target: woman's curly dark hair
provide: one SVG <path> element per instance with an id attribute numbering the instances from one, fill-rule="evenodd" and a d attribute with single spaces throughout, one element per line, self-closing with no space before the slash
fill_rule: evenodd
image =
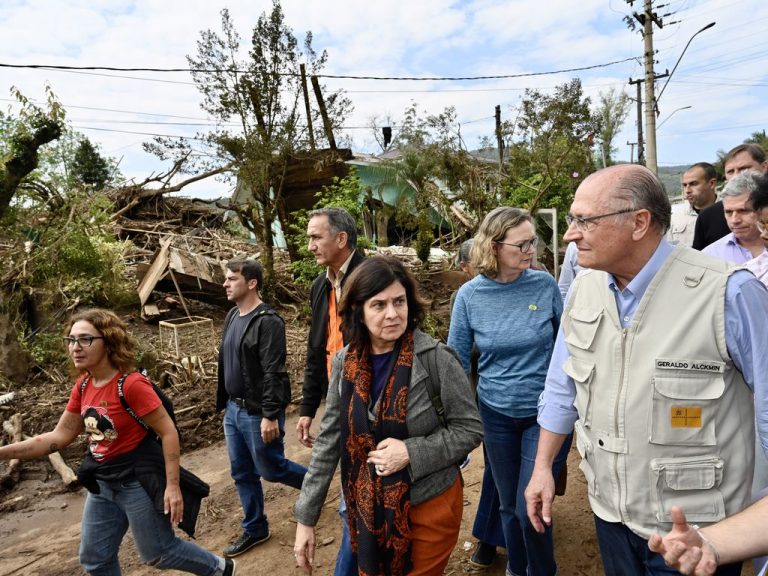
<path id="1" fill-rule="evenodd" d="M 121 372 L 126 373 L 135 371 L 135 360 L 134 353 L 135 343 L 124 322 L 114 312 L 104 309 L 95 308 L 80 311 L 74 314 L 70 319 L 65 328 L 64 335 L 69 335 L 72 327 L 77 321 L 85 321 L 94 326 L 101 336 L 103 336 L 108 358 L 111 364 Z M 80 373 L 73 366 L 72 370 L 75 376 Z"/>
<path id="2" fill-rule="evenodd" d="M 419 326 L 425 315 L 425 303 L 418 293 L 418 282 L 400 261 L 390 256 L 381 255 L 368 258 L 358 265 L 344 284 L 344 291 L 339 304 L 343 332 L 346 340 L 353 348 L 366 348 L 370 346 L 370 338 L 368 329 L 363 321 L 363 311 L 365 302 L 398 281 L 405 289 L 408 308 L 407 330 L 412 330 Z"/>

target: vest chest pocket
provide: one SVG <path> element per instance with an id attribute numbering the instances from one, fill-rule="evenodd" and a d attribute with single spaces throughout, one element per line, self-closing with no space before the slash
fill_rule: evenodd
<path id="1" fill-rule="evenodd" d="M 578 413 L 581 420 L 586 427 L 590 427 L 592 423 L 591 419 L 592 405 L 592 389 L 591 384 L 594 373 L 594 363 L 570 356 L 563 365 L 563 371 L 574 380 L 576 388 L 576 396 L 574 401 L 574 405 Z"/>
<path id="2" fill-rule="evenodd" d="M 706 457 L 655 459 L 650 461 L 652 485 L 656 488 L 655 493 L 656 517 L 659 522 L 672 522 L 670 511 L 672 505 L 682 507 L 689 522 L 715 522 L 725 517 L 724 500 L 719 488 L 722 481 L 724 462 L 720 457 Z"/>
<path id="3" fill-rule="evenodd" d="M 583 350 L 590 350 L 597 332 L 602 316 L 602 310 L 590 308 L 579 308 L 573 307 L 568 312 L 568 316 L 565 327 L 565 341 L 567 344 Z"/>
<path id="4" fill-rule="evenodd" d="M 671 374 L 654 376 L 653 381 L 654 387 L 649 439 L 650 443 L 664 445 L 701 446 L 714 446 L 716 442 L 716 417 L 717 403 L 724 393 L 725 384 L 721 374 Z"/>

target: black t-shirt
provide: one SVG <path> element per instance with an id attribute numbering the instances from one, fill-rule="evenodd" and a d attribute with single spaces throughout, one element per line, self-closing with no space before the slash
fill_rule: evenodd
<path id="1" fill-rule="evenodd" d="M 223 358 L 224 378 L 225 387 L 226 391 L 230 397 L 245 398 L 246 392 L 245 384 L 242 377 L 242 372 L 239 354 L 241 341 L 246 330 L 251 320 L 261 306 L 261 305 L 242 317 L 237 312 L 226 330 L 223 341 L 221 353 Z"/>
<path id="2" fill-rule="evenodd" d="M 692 246 L 694 249 L 701 250 L 716 241 L 730 233 L 730 231 L 725 218 L 723 205 L 722 201 L 719 201 L 700 212 L 696 221 L 694 238 Z"/>

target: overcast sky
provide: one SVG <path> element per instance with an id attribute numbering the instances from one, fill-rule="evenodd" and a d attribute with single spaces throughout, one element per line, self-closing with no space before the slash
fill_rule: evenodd
<path id="1" fill-rule="evenodd" d="M 355 151 L 376 152 L 375 140 L 365 127 L 373 115 L 399 118 L 412 100 L 425 112 L 438 113 L 450 105 L 456 106 L 461 133 L 471 148 L 484 136 L 492 137 L 494 106 L 501 105 L 503 118 L 511 118 L 525 88 L 547 90 L 574 77 L 581 78 L 588 96 L 615 87 L 636 94 L 626 80 L 643 76 L 641 34 L 629 30 L 621 19 L 633 10 L 624 0 L 383 0 L 367 2 L 343 0 L 283 0 L 286 21 L 300 40 L 311 29 L 316 50 L 328 49 L 327 74 L 391 76 L 471 76 L 537 73 L 591 66 L 637 57 L 624 63 L 577 72 L 509 79 L 474 81 L 398 81 L 324 80 L 329 90 L 344 88 L 356 108 L 346 124 Z M 768 8 L 766 0 L 661 0 L 664 27 L 654 33 L 658 73 L 672 68 L 692 35 L 712 21 L 718 24 L 694 38 L 659 103 L 658 165 L 683 164 L 715 160 L 717 150 L 730 148 L 768 125 Z M 194 54 L 201 29 L 220 30 L 220 9 L 227 7 L 241 36 L 247 41 L 260 13 L 271 10 L 271 0 L 213 0 L 3 0 L 0 4 L 0 64 L 185 68 L 187 54 Z M 12 106 L 10 86 L 17 86 L 29 98 L 42 100 L 46 81 L 66 108 L 71 125 L 101 146 L 102 152 L 121 159 L 122 173 L 139 180 L 166 167 L 141 149 L 149 133 L 191 136 L 209 120 L 199 106 L 200 97 L 188 73 L 108 72 L 92 73 L 0 68 L 0 105 Z M 628 141 L 636 142 L 635 106 L 616 141 L 619 160 L 630 160 Z M 227 186 L 210 180 L 185 191 L 187 195 L 216 196 L 228 193 Z"/>

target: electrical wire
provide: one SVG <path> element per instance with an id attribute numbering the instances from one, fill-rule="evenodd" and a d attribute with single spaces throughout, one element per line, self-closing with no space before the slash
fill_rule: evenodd
<path id="1" fill-rule="evenodd" d="M 551 71 L 534 72 L 513 74 L 455 77 L 403 77 L 352 75 L 314 74 L 319 78 L 388 81 L 468 81 L 518 78 L 557 74 L 603 68 L 630 61 L 637 60 L 635 56 L 623 59 L 587 66 Z M 40 64 L 20 64 L 0 63 L 0 68 L 63 70 L 71 71 L 94 70 L 99 70 L 123 72 L 148 72 L 171 73 L 181 72 L 196 73 L 211 73 L 228 72 L 247 73 L 247 70 L 234 70 L 181 68 L 153 68 L 131 67 L 85 66 L 50 65 Z M 282 76 L 299 77 L 301 74 L 290 72 L 276 73 Z"/>

